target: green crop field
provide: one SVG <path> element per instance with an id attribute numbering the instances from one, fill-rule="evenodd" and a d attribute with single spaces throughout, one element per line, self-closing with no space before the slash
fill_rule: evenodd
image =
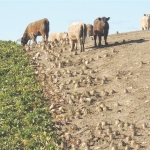
<path id="1" fill-rule="evenodd" d="M 57 149 L 56 143 L 57 141 L 57 137 L 55 132 L 53 129 L 53 122 L 51 121 L 51 117 L 47 107 L 47 102 L 44 98 L 42 90 L 42 86 L 36 81 L 35 77 L 38 76 L 34 72 L 34 68 L 30 66 L 31 61 L 30 57 L 26 55 L 22 47 L 14 42 L 10 41 L 0 41 L 0 149 L 5 150 L 21 150 L 25 149 L 30 150 L 42 150 L 40 149 L 49 150 L 53 150 Z"/>

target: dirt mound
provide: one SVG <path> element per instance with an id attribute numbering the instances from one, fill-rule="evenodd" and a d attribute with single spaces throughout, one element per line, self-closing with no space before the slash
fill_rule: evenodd
<path id="1" fill-rule="evenodd" d="M 58 135 L 63 139 L 60 145 L 60 149 L 69 150 L 109 150 L 107 149 L 114 150 L 118 149 L 121 150 L 137 149 L 150 150 L 150 72 L 150 31 L 137 31 L 133 32 L 119 34 L 109 35 L 108 40 L 109 46 L 107 47 L 102 46 L 101 48 L 93 48 L 94 42 L 91 38 L 86 38 L 85 52 L 80 53 L 79 51 L 70 53 L 70 45 L 63 46 L 59 46 L 59 43 L 54 44 L 51 48 L 49 47 L 44 48 L 38 44 L 27 52 L 32 55 L 34 60 L 36 71 L 39 75 L 44 87 L 44 93 L 49 101 L 49 108 L 56 123 L 55 127 L 58 131 Z"/>

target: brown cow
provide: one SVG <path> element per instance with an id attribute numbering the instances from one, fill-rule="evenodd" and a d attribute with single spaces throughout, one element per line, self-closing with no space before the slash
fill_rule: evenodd
<path id="1" fill-rule="evenodd" d="M 101 17 L 103 18 L 99 18 L 95 19 L 94 24 L 93 30 L 94 40 L 94 46 L 96 47 L 97 46 L 96 41 L 97 35 L 99 38 L 99 42 L 98 46 L 101 46 L 101 37 L 104 36 L 105 43 L 105 47 L 107 44 L 108 46 L 107 39 L 109 28 L 109 23 L 107 22 L 110 18 L 111 17 L 105 18 L 107 17 Z"/>
<path id="2" fill-rule="evenodd" d="M 93 36 L 93 25 L 89 24 L 86 24 L 87 28 L 87 37 Z"/>
<path id="3" fill-rule="evenodd" d="M 21 39 L 21 43 L 24 47 L 25 43 L 26 45 L 29 39 L 30 40 L 32 39 L 33 42 L 36 42 L 36 37 L 38 36 L 42 36 L 42 41 L 46 41 L 46 42 L 48 41 L 49 27 L 49 22 L 47 18 L 46 18 L 39 20 L 29 24 L 26 29 L 24 33 L 22 38 Z"/>

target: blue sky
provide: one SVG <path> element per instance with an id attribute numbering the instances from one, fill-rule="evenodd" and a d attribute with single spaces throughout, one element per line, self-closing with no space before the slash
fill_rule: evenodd
<path id="1" fill-rule="evenodd" d="M 93 21 L 98 17 L 110 17 L 109 23 L 110 27 L 109 34 L 113 34 L 117 31 L 120 33 L 125 32 L 136 31 L 141 30 L 139 22 L 140 18 L 146 13 L 150 13 L 150 0 L 0 0 L 0 40 L 10 40 L 15 41 L 20 38 L 21 38 L 27 25 L 30 23 L 43 18 L 47 18 L 50 22 L 50 32 L 56 32 L 63 31 L 61 32 L 67 31 L 70 23 L 78 21 L 93 24 Z M 41 40 L 41 36 L 37 39 Z"/>

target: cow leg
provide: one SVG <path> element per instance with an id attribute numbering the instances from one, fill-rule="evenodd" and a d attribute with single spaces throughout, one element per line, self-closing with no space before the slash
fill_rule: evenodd
<path id="1" fill-rule="evenodd" d="M 32 38 L 32 43 L 37 43 L 36 40 L 36 38 Z"/>
<path id="2" fill-rule="evenodd" d="M 76 41 L 74 41 L 74 47 L 77 52 L 77 46 L 78 42 Z"/>
<path id="3" fill-rule="evenodd" d="M 96 37 L 98 36 L 94 35 L 94 47 L 97 47 L 96 41 Z"/>
<path id="4" fill-rule="evenodd" d="M 108 44 L 107 41 L 107 34 L 104 35 L 105 46 L 109 45 Z"/>
<path id="5" fill-rule="evenodd" d="M 80 49 L 80 52 L 82 52 L 82 39 L 80 37 L 80 41 L 78 41 Z"/>
<path id="6" fill-rule="evenodd" d="M 36 43 L 34 38 L 32 38 L 32 43 Z"/>
<path id="7" fill-rule="evenodd" d="M 144 27 L 144 30 L 148 30 L 148 27 Z"/>
<path id="8" fill-rule="evenodd" d="M 37 36 L 35 39 L 35 43 L 37 44 Z"/>
<path id="9" fill-rule="evenodd" d="M 48 34 L 46 34 L 46 43 L 48 43 Z"/>
<path id="10" fill-rule="evenodd" d="M 42 42 L 45 42 L 45 35 L 42 35 Z"/>
<path id="11" fill-rule="evenodd" d="M 82 52 L 84 52 L 84 40 L 82 38 Z"/>
<path id="12" fill-rule="evenodd" d="M 70 39 L 71 51 L 73 51 L 74 47 L 74 42 L 71 40 Z"/>
<path id="13" fill-rule="evenodd" d="M 99 34 L 98 38 L 99 36 L 99 42 L 98 47 L 102 46 L 101 45 L 101 36 Z"/>
<path id="14" fill-rule="evenodd" d="M 32 43 L 36 43 L 36 37 L 32 32 Z"/>
<path id="15" fill-rule="evenodd" d="M 83 47 L 82 51 L 84 52 L 85 51 L 84 48 L 84 41 L 82 44 L 82 49 Z"/>

